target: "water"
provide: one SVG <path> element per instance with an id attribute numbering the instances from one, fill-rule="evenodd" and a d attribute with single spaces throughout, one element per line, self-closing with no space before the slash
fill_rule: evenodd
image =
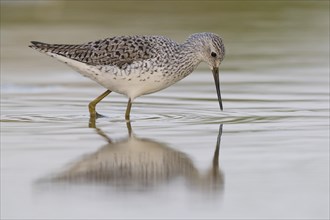
<path id="1" fill-rule="evenodd" d="M 210 2 L 206 4 L 194 1 L 186 5 L 182 2 L 142 2 L 131 7 L 131 2 L 73 2 L 49 1 L 20 4 L 1 2 L 1 219 L 70 219 L 149 218 L 227 218 L 329 219 L 329 1 L 282 1 L 262 2 L 258 1 Z M 98 107 L 98 111 L 107 116 L 96 121 L 96 128 L 91 128 L 87 108 L 89 102 L 105 90 L 61 64 L 28 48 L 29 40 L 52 42 L 82 42 L 119 34 L 162 34 L 182 42 L 190 33 L 208 31 L 220 34 L 225 40 L 227 55 L 221 67 L 220 76 L 225 112 L 219 111 L 212 75 L 205 64 L 184 80 L 163 91 L 136 99 L 131 112 L 133 136 L 129 137 L 124 117 L 127 98 L 112 93 Z"/>

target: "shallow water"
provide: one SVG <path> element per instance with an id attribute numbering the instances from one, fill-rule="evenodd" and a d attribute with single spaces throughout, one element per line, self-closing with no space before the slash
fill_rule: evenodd
<path id="1" fill-rule="evenodd" d="M 227 218 L 329 219 L 329 3 L 325 1 L 283 1 L 267 3 L 258 1 L 244 2 L 208 2 L 207 6 L 195 1 L 186 6 L 181 3 L 157 3 L 143 2 L 138 6 L 131 7 L 129 2 L 100 2 L 93 4 L 83 1 L 78 3 L 49 1 L 45 3 L 31 2 L 25 5 L 1 3 L 1 219 L 61 219 L 158 218 Z M 29 40 L 56 42 L 82 42 L 119 34 L 162 34 L 181 41 L 191 33 L 203 31 L 219 33 L 225 39 L 227 55 L 221 67 L 221 84 L 225 111 L 219 111 L 211 72 L 203 64 L 190 76 L 166 90 L 137 99 L 132 108 L 131 137 L 124 119 L 127 98 L 113 93 L 98 105 L 98 111 L 107 117 L 97 119 L 94 129 L 88 116 L 87 103 L 105 90 L 61 64 L 28 48 Z"/>

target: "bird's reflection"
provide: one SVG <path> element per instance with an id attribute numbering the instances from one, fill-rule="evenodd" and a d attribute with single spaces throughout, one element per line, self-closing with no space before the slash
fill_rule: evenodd
<path id="1" fill-rule="evenodd" d="M 82 157 L 51 178 L 52 182 L 86 183 L 111 185 L 119 188 L 148 189 L 166 183 L 177 178 L 184 178 L 185 182 L 190 186 L 205 189 L 211 189 L 221 190 L 224 185 L 224 180 L 223 175 L 219 167 L 219 157 L 220 143 L 222 132 L 222 125 L 220 125 L 213 160 L 209 169 L 205 172 L 201 172 L 195 167 L 193 162 L 186 154 L 171 148 L 164 144 L 150 139 L 135 137 L 130 122 L 127 123 L 128 137 L 123 140 L 115 142 L 100 129 L 95 126 L 95 121 L 91 120 L 90 127 L 94 127 L 99 135 L 101 135 L 108 143 L 95 152 Z"/>

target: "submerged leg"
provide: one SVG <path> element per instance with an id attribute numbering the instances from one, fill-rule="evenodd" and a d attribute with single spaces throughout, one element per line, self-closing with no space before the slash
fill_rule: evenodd
<path id="1" fill-rule="evenodd" d="M 96 105 L 104 98 L 112 92 L 110 90 L 106 90 L 106 91 L 96 98 L 91 102 L 89 103 L 88 108 L 89 106 L 90 117 L 96 117 L 100 115 L 95 111 L 95 109 Z"/>
<path id="2" fill-rule="evenodd" d="M 108 143 L 112 143 L 112 141 L 100 128 L 96 127 L 96 118 L 94 117 L 90 117 L 89 124 L 89 128 L 94 128 L 96 130 L 97 134 L 98 134 L 104 138 L 105 138 Z"/>
<path id="3" fill-rule="evenodd" d="M 125 115 L 125 119 L 129 121 L 130 119 L 130 114 L 132 103 L 130 98 L 129 98 L 127 106 Z"/>

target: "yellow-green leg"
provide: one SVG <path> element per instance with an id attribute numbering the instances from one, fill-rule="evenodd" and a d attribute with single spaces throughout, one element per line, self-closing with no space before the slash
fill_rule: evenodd
<path id="1" fill-rule="evenodd" d="M 96 98 L 91 102 L 89 103 L 88 108 L 89 106 L 90 117 L 93 118 L 93 117 L 96 118 L 97 116 L 101 116 L 96 112 L 95 108 L 98 103 L 104 98 L 112 92 L 109 90 L 106 91 Z"/>
<path id="2" fill-rule="evenodd" d="M 125 119 L 129 121 L 130 119 L 130 114 L 132 103 L 130 98 L 129 98 L 127 106 L 125 115 Z"/>

